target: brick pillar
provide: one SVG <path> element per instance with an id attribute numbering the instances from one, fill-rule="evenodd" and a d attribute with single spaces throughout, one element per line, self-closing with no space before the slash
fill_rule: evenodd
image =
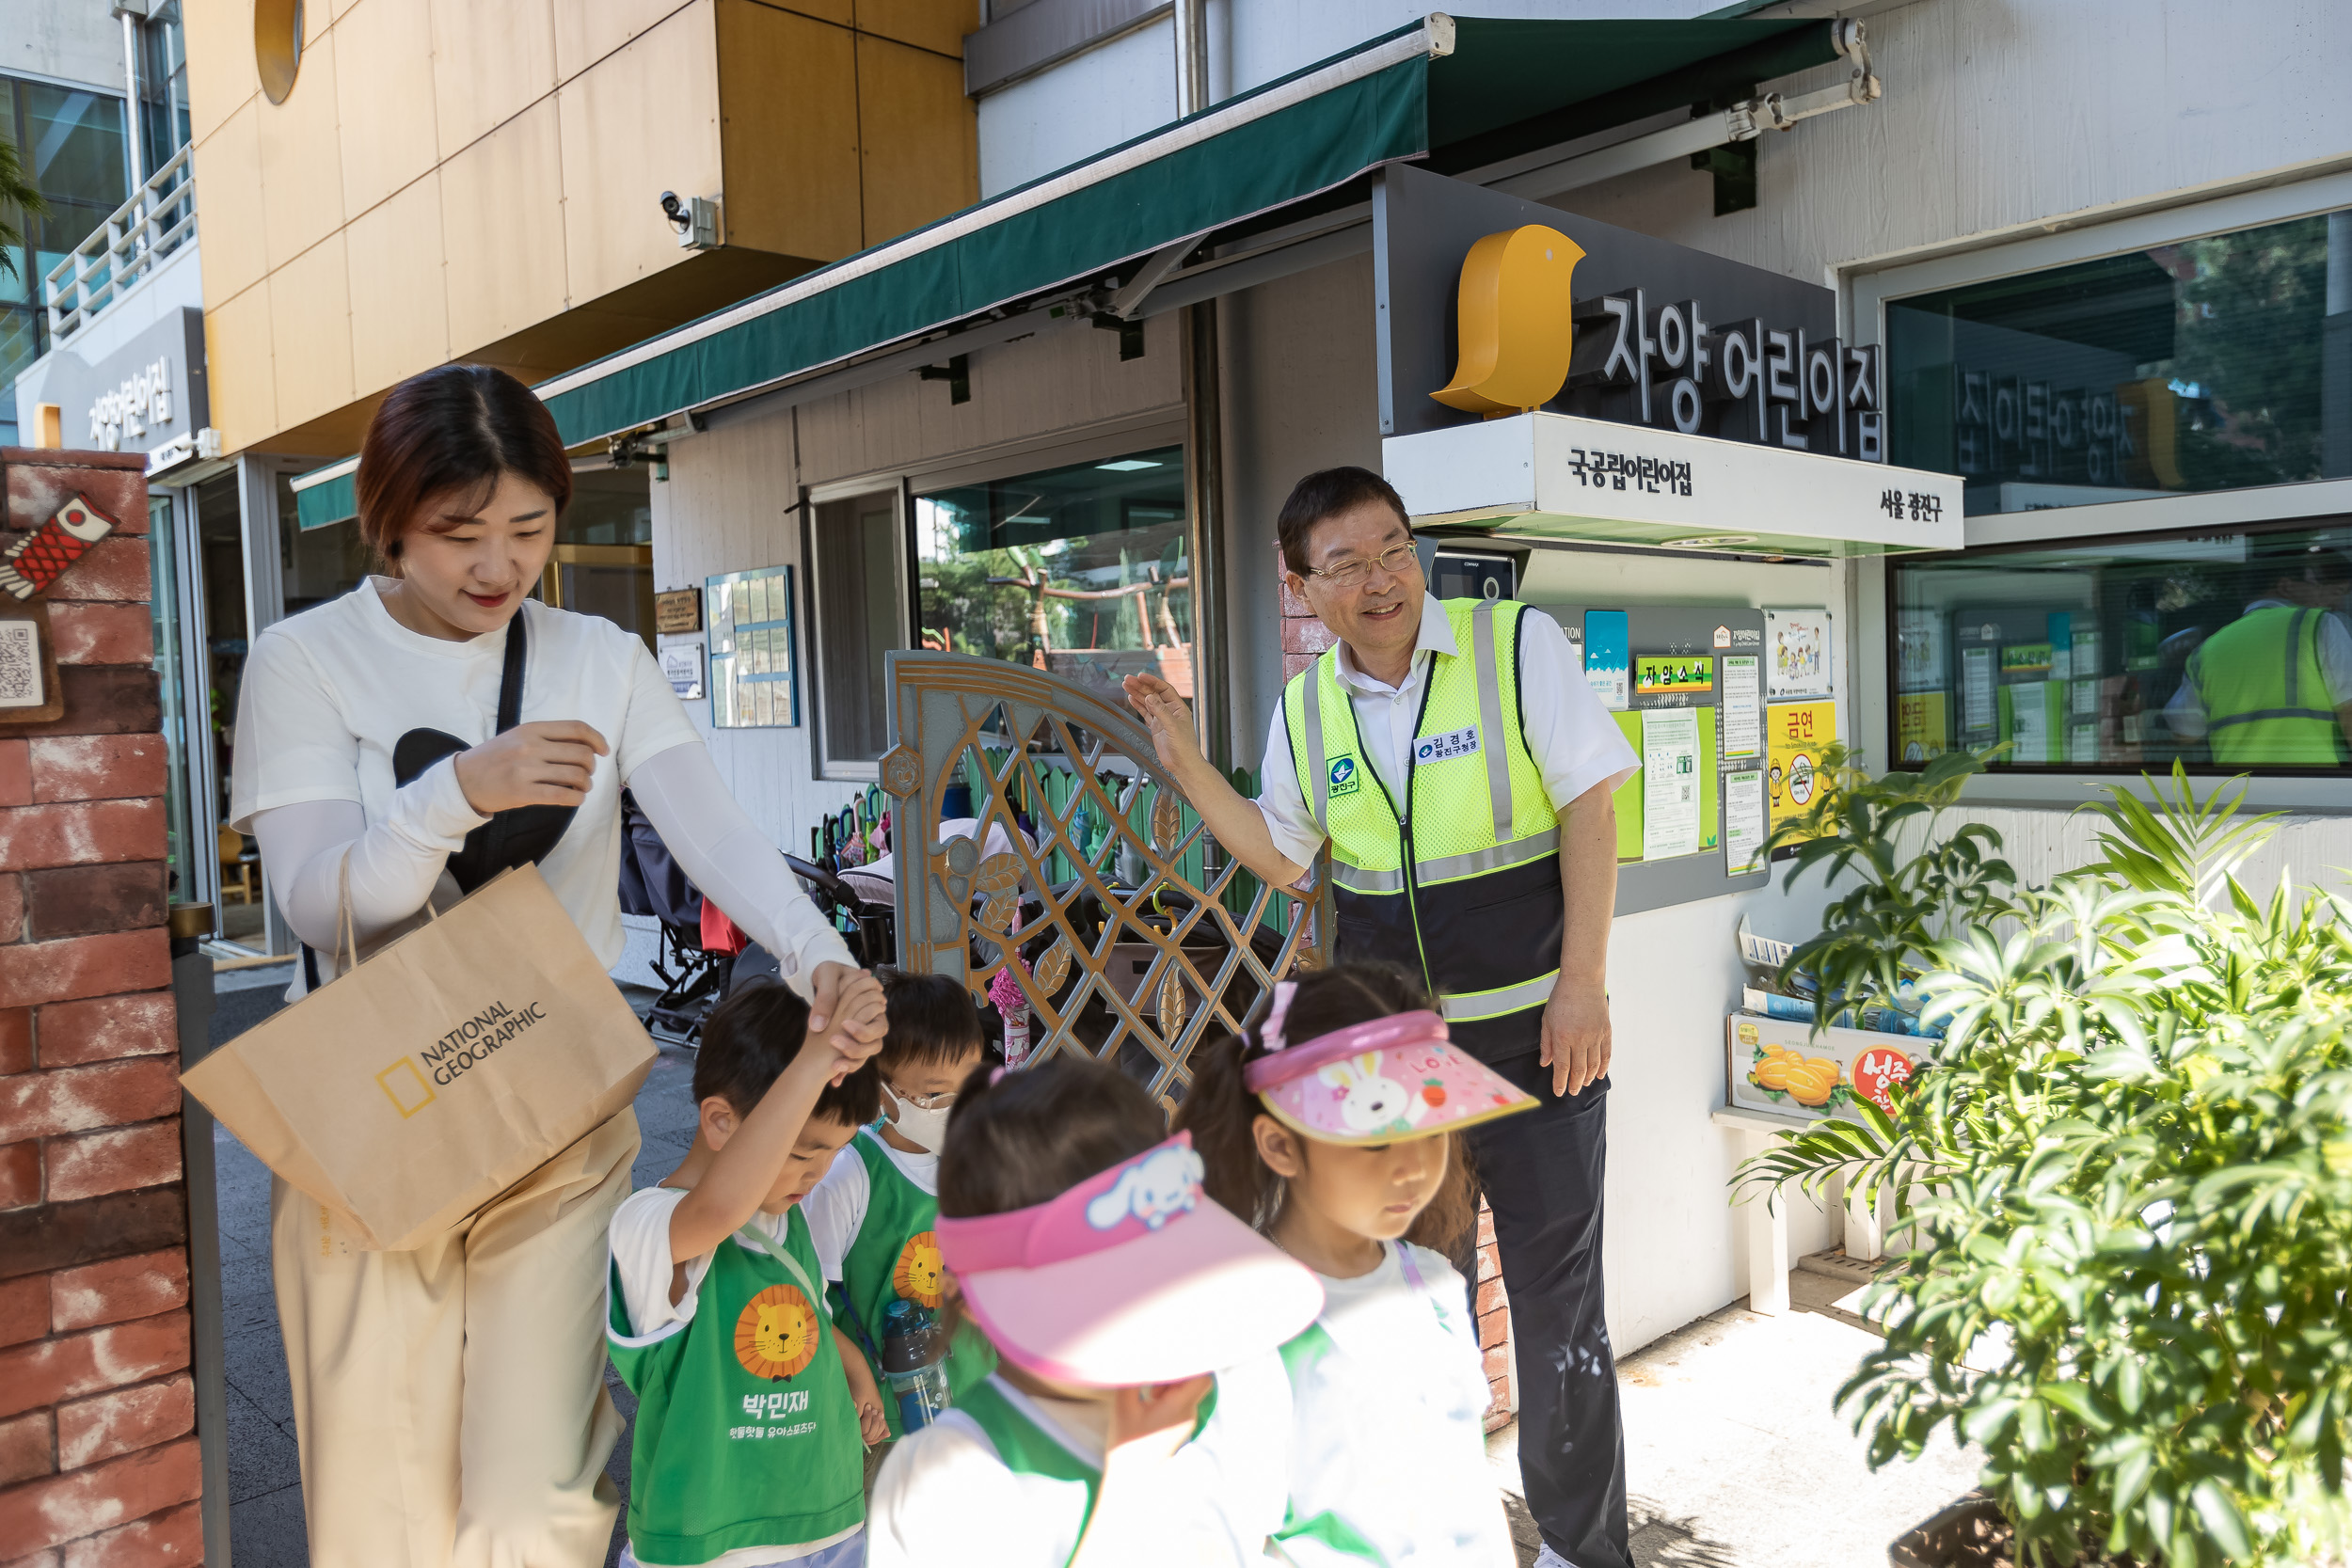
<path id="1" fill-rule="evenodd" d="M 9 531 L 36 528 L 78 492 L 116 526 L 46 592 L 66 712 L 51 724 L 0 726 L 0 1556 L 48 1568 L 197 1564 L 202 1556 L 190 1345 L 187 1210 L 182 1163 L 175 1025 L 166 927 L 166 761 L 152 655 L 144 454 L 0 449 Z"/>
<path id="2" fill-rule="evenodd" d="M 1484 1425 L 1490 1433 L 1508 1423 L 1515 1416 L 1518 1402 L 1513 1382 L 1511 1324 L 1490 1210 L 1482 1196 L 1478 1213 L 1477 1229 L 1475 1305 L 1479 1342 L 1491 1398 Z"/>
<path id="3" fill-rule="evenodd" d="M 1303 598 L 1290 591 L 1279 545 L 1275 548 L 1275 561 L 1282 620 L 1283 679 L 1286 683 L 1337 640 L 1315 616 Z"/>

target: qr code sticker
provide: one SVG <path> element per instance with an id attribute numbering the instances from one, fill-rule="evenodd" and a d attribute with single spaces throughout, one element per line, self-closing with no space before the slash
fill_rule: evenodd
<path id="1" fill-rule="evenodd" d="M 0 620 L 0 710 L 42 706 L 45 698 L 38 624 L 30 619 Z"/>

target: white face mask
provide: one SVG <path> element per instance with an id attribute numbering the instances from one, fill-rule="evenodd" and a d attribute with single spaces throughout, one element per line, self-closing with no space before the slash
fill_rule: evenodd
<path id="1" fill-rule="evenodd" d="M 892 1125 L 899 1134 L 927 1151 L 936 1154 L 943 1149 L 948 1117 L 953 1107 L 951 1101 L 930 1108 L 916 1106 L 901 1096 L 888 1090 Z"/>

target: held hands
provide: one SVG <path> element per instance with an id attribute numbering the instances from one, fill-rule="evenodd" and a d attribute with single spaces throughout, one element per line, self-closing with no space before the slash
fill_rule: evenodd
<path id="1" fill-rule="evenodd" d="M 458 784 L 472 810 L 484 816 L 518 806 L 542 805 L 578 807 L 587 796 L 597 756 L 610 754 L 611 748 L 603 736 L 590 725 L 573 721 L 522 723 L 456 755 L 454 766 Z"/>
<path id="2" fill-rule="evenodd" d="M 828 1080 L 837 1084 L 879 1051 L 886 1031 L 885 999 L 881 984 L 873 974 L 834 961 L 818 964 L 812 975 L 812 999 L 808 1033 L 814 1054 L 826 1060 Z"/>
<path id="3" fill-rule="evenodd" d="M 1123 689 L 1130 705 L 1148 724 L 1160 763 L 1181 778 L 1203 762 L 1190 709 L 1174 689 L 1162 678 L 1146 673 L 1125 676 Z"/>
<path id="4" fill-rule="evenodd" d="M 1571 979 L 1564 974 L 1555 983 L 1542 1023 L 1542 1061 L 1551 1068 L 1554 1094 L 1573 1097 L 1607 1073 L 1613 1050 L 1607 996 L 1597 982 Z"/>
<path id="5" fill-rule="evenodd" d="M 856 1402 L 861 1439 L 869 1448 L 888 1441 L 888 1426 L 882 1408 L 877 1401 L 861 1397 Z"/>

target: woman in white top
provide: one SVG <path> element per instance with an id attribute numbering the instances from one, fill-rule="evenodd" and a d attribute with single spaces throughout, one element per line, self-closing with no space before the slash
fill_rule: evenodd
<path id="1" fill-rule="evenodd" d="M 507 868 L 535 859 L 557 896 L 608 966 L 624 949 L 617 897 L 620 790 L 629 786 L 689 877 L 779 960 L 782 975 L 828 1017 L 852 988 L 873 985 L 722 783 L 704 745 L 641 640 L 612 623 L 525 600 L 548 559 L 572 479 L 552 418 L 526 387 L 497 369 L 451 365 L 396 386 L 371 422 L 356 480 L 362 536 L 387 567 L 349 594 L 274 625 L 255 639 L 238 703 L 230 820 L 258 836 L 278 906 L 308 950 L 296 990 L 327 977 L 344 888 L 363 953 Z M 571 1568 L 603 1561 L 616 1503 L 602 1470 L 622 1425 L 602 1387 L 605 1230 L 640 1144 L 633 1114 L 624 1110 L 432 1244 L 410 1252 L 367 1252 L 314 1201 L 274 1180 L 272 1259 L 298 1428 L 310 1560 L 322 1568 Z"/>

